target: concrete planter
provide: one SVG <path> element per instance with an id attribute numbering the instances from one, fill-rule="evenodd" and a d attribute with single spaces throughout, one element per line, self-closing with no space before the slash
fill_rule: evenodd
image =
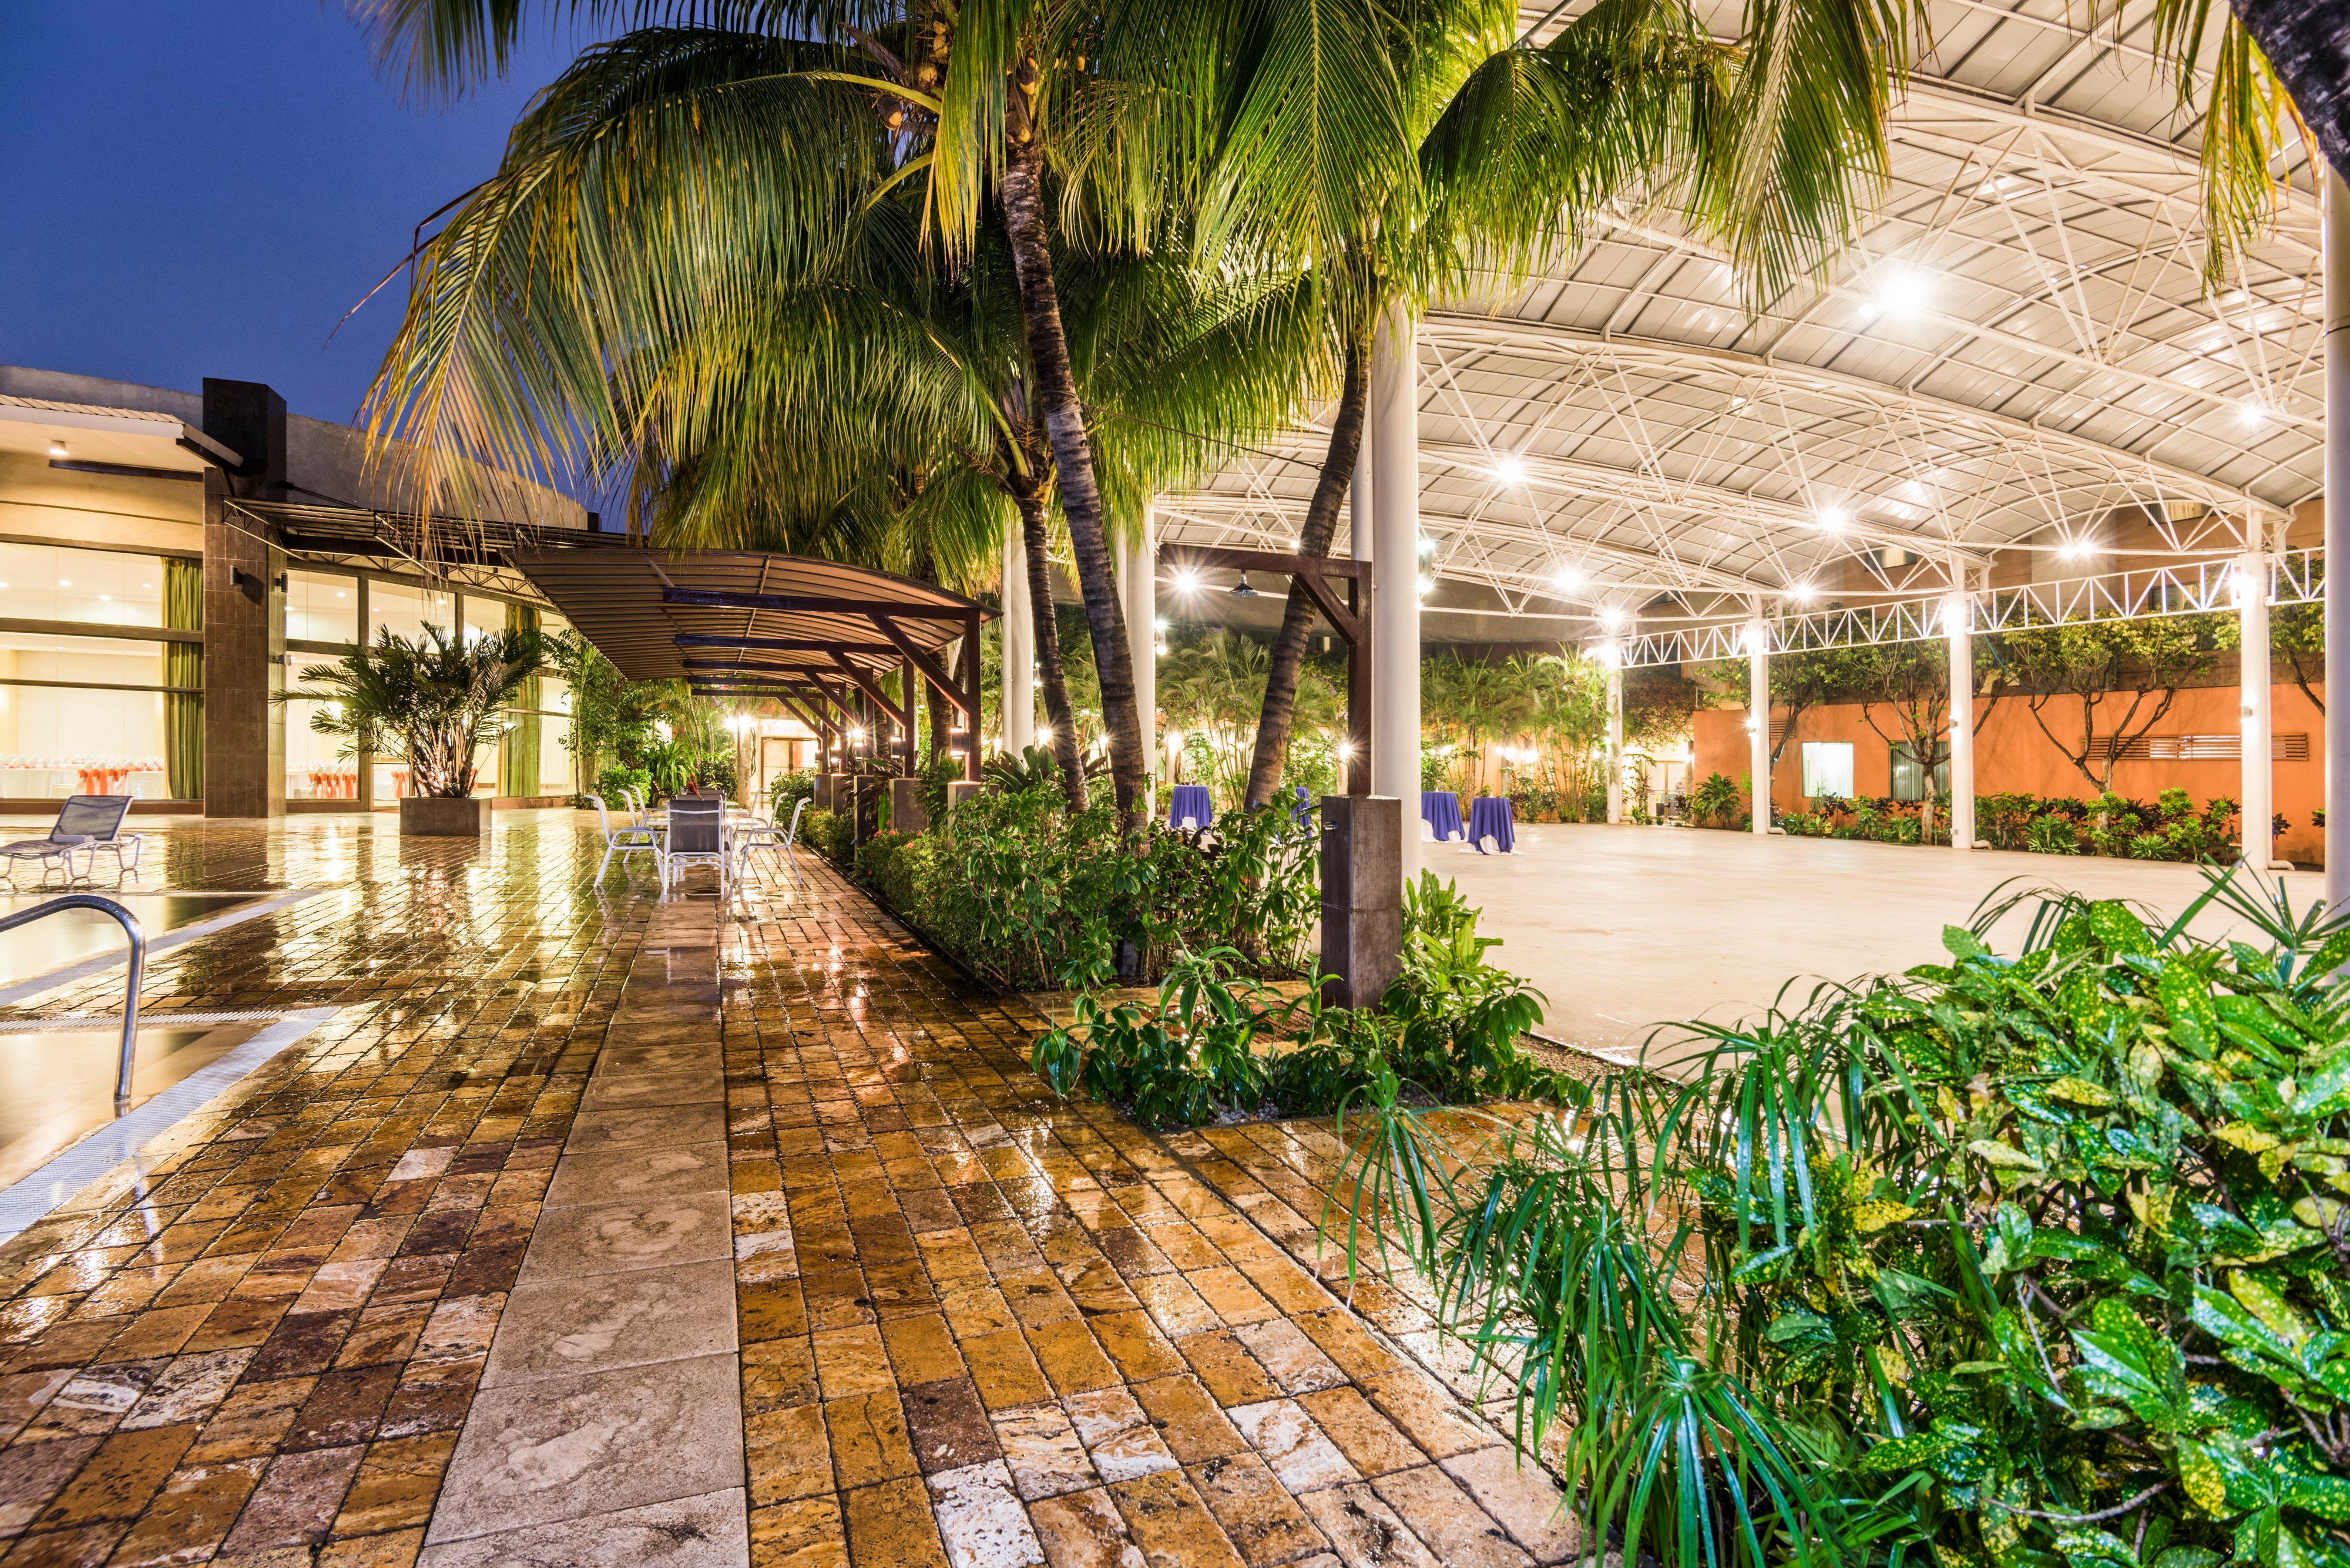
<path id="1" fill-rule="evenodd" d="M 400 800 L 400 822 L 402 834 L 424 836 L 481 836 L 487 834 L 492 825 L 493 805 L 491 799 L 472 797 L 405 796 Z"/>
<path id="2" fill-rule="evenodd" d="M 889 781 L 891 831 L 900 834 L 920 834 L 927 831 L 930 825 L 928 815 L 921 802 L 921 781 L 910 778 L 899 778 Z"/>

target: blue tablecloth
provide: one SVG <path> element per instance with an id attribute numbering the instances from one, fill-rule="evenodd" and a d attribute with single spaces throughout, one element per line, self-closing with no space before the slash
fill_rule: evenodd
<path id="1" fill-rule="evenodd" d="M 1312 814 L 1312 800 L 1305 784 L 1295 786 L 1296 801 L 1292 812 L 1294 826 L 1302 830 L 1311 826 Z"/>
<path id="2" fill-rule="evenodd" d="M 1194 817 L 1197 827 L 1204 829 L 1212 824 L 1214 815 L 1211 795 L 1207 786 L 1195 784 L 1176 784 L 1170 792 L 1170 808 L 1169 821 L 1170 827 L 1181 829 L 1185 816 Z"/>
<path id="3" fill-rule="evenodd" d="M 1459 841 L 1462 833 L 1462 820 L 1459 797 L 1451 792 L 1429 791 L 1421 793 L 1422 815 L 1438 841 Z"/>
<path id="4" fill-rule="evenodd" d="M 1513 853 L 1514 843 L 1513 818 L 1510 802 L 1507 797 L 1478 797 L 1471 803 L 1468 825 L 1468 841 L 1483 853 L 1483 839 L 1489 836 L 1494 838 L 1498 853 Z"/>

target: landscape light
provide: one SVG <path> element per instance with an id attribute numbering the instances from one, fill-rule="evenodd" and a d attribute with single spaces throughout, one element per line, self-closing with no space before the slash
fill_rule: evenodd
<path id="1" fill-rule="evenodd" d="M 1355 752 L 1354 744 L 1351 740 L 1341 739 L 1336 744 L 1336 754 L 1341 761 L 1352 759 Z"/>
<path id="2" fill-rule="evenodd" d="M 1495 457 L 1492 471 L 1495 478 L 1503 483 L 1514 484 L 1523 483 L 1527 476 L 1527 468 L 1523 458 L 1516 453 L 1505 452 Z"/>
<path id="3" fill-rule="evenodd" d="M 851 742 L 862 742 L 866 736 L 866 732 L 863 727 L 852 725 L 848 731 L 848 737 Z"/>
<path id="4" fill-rule="evenodd" d="M 1035 732 L 1035 738 L 1039 743 L 1050 744 L 1053 738 L 1053 732 L 1049 723 L 1036 726 Z"/>

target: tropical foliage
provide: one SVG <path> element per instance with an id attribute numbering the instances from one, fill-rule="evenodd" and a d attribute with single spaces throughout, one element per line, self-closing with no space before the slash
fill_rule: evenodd
<path id="1" fill-rule="evenodd" d="M 1649 1049 L 1675 1075 L 1643 1068 L 1600 1078 L 1574 1110 L 1528 1120 L 1375 1104 L 1355 1122 L 1349 1206 L 1325 1221 L 1357 1265 L 1384 1266 L 1381 1241 L 1430 1282 L 1441 1326 L 1473 1350 L 1514 1411 L 1519 1443 L 1556 1461 L 1591 1539 L 1672 1565 L 1940 1561 L 2102 1568 L 2350 1564 L 2350 930 L 2255 889 L 2220 882 L 2175 922 L 2155 929 L 2119 904 L 2052 896 L 1991 904 L 1946 936 L 1950 962 L 1817 992 L 1806 1003 L 1736 1028 L 1696 1026 Z M 2185 929 L 2215 900 L 2260 940 L 2203 941 Z M 2002 919 L 2030 916 L 2019 952 L 2002 957 L 1987 942 Z"/>
<path id="2" fill-rule="evenodd" d="M 1126 1109 L 1146 1127 L 1190 1126 L 1253 1116 L 1327 1115 L 1355 1102 L 1397 1103 L 1400 1097 L 1452 1104 L 1494 1096 L 1558 1101 L 1574 1085 L 1525 1053 L 1521 1037 L 1543 1018 L 1539 995 L 1485 959 L 1499 940 L 1476 935 L 1477 911 L 1425 872 L 1406 895 L 1404 969 L 1378 1007 L 1352 1010 L 1327 1005 L 1315 982 L 1292 995 L 1262 980 L 1241 977 L 1240 954 L 1214 949 L 1179 957 L 1152 1001 L 1111 1001 L 1089 992 L 1076 998 L 1073 1022 L 1045 1033 L 1031 1049 L 1033 1068 L 1064 1098 L 1081 1091 Z"/>
<path id="3" fill-rule="evenodd" d="M 538 638 L 530 632 L 489 633 L 464 639 L 430 624 L 412 640 L 384 629 L 373 644 L 359 644 L 333 663 L 303 668 L 301 697 L 324 698 L 312 713 L 313 731 L 343 742 L 345 754 L 394 755 L 405 761 L 414 794 L 461 798 L 473 793 L 481 751 L 494 744 L 505 727 L 504 711 L 544 664 Z"/>

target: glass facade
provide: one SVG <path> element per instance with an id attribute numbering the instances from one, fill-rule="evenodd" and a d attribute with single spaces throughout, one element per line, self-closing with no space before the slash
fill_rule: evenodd
<path id="1" fill-rule="evenodd" d="M 186 558 L 53 544 L 0 544 L 0 798 L 54 800 L 78 793 L 127 793 L 144 799 L 196 800 L 202 792 L 203 651 L 199 637 L 203 618 L 201 563 Z M 286 794 L 288 801 L 361 804 L 363 777 L 371 774 L 373 801 L 388 807 L 407 787 L 406 769 L 394 759 L 348 755 L 344 739 L 317 732 L 313 720 L 334 710 L 331 698 L 300 693 L 300 671 L 384 630 L 413 639 L 431 624 L 474 637 L 525 626 L 560 631 L 562 620 L 485 594 L 452 592 L 349 570 L 289 566 L 283 582 L 290 694 L 284 706 Z M 498 742 L 482 749 L 478 785 L 480 794 L 569 794 L 576 786 L 567 748 L 569 696 L 559 679 L 548 674 L 525 692 Z"/>

